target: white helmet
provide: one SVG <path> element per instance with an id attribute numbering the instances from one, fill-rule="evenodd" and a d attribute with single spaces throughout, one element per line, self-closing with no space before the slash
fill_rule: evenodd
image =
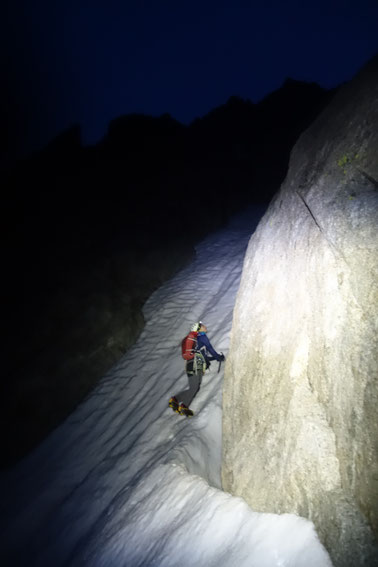
<path id="1" fill-rule="evenodd" d="M 191 331 L 194 332 L 198 332 L 200 329 L 202 325 L 202 322 L 200 321 L 198 322 L 193 325 L 192 324 Z"/>

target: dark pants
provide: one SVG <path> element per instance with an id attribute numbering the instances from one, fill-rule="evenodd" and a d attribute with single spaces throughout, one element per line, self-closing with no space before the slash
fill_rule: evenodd
<path id="1" fill-rule="evenodd" d="M 189 386 L 189 388 L 178 393 L 175 396 L 179 403 L 182 403 L 189 407 L 193 399 L 199 390 L 201 384 L 203 373 L 203 369 L 197 368 L 196 372 L 192 372 L 193 364 L 188 363 L 186 368 Z"/>

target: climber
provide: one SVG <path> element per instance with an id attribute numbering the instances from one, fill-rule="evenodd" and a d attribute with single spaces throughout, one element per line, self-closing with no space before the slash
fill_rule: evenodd
<path id="1" fill-rule="evenodd" d="M 225 357 L 222 353 L 218 354 L 212 346 L 206 334 L 207 330 L 206 326 L 200 321 L 192 326 L 191 331 L 183 341 L 183 355 L 186 360 L 186 371 L 188 379 L 189 388 L 178 393 L 170 398 L 169 405 L 173 410 L 181 415 L 192 416 L 193 414 L 189 407 L 193 399 L 199 390 L 204 372 L 210 367 L 210 361 L 214 360 L 223 361 Z M 189 343 L 191 353 L 187 357 L 184 353 L 187 349 Z"/>

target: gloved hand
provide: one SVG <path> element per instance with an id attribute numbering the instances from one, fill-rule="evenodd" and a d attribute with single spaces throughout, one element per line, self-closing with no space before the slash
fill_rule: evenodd
<path id="1" fill-rule="evenodd" d="M 210 368 L 210 361 L 208 360 L 206 360 L 206 370 Z"/>
<path id="2" fill-rule="evenodd" d="M 225 357 L 223 353 L 221 354 L 220 355 L 219 361 L 224 361 L 225 359 Z"/>

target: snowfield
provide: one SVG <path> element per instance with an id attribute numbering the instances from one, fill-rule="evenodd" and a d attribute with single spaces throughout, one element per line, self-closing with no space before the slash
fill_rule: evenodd
<path id="1" fill-rule="evenodd" d="M 1 473 L 0 564 L 4 566 L 117 566 L 276 567 L 327 567 L 332 565 L 327 553 L 318 540 L 313 524 L 307 520 L 290 514 L 279 515 L 255 513 L 243 500 L 222 492 L 220 478 L 223 365 L 219 374 L 217 361 L 204 376 L 201 389 L 191 406 L 195 414 L 193 418 L 181 417 L 168 408 L 168 398 L 184 387 L 187 381 L 181 356 L 181 341 L 195 321 L 203 320 L 214 348 L 227 356 L 233 309 L 248 241 L 263 213 L 262 209 L 255 208 L 236 217 L 226 228 L 207 238 L 198 247 L 195 261 L 156 291 L 147 302 L 144 309 L 146 325 L 137 343 L 103 379 L 84 403 L 35 451 L 15 468 Z"/>

